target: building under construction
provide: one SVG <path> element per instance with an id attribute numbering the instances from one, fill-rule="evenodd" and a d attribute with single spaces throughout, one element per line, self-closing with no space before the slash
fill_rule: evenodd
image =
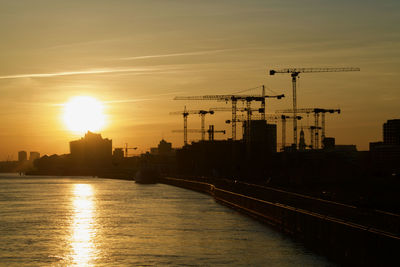
<path id="1" fill-rule="evenodd" d="M 184 146 L 182 149 L 177 150 L 177 169 L 181 175 L 219 177 L 256 177 L 261 178 L 265 164 L 263 163 L 274 156 L 277 150 L 276 133 L 276 124 L 269 124 L 264 120 L 253 120 L 249 122 L 245 121 L 243 127 L 243 139 L 239 140 L 218 140 L 193 142 L 189 145 Z"/>

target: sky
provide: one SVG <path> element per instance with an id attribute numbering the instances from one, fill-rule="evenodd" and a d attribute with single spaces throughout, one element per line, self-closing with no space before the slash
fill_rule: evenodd
<path id="1" fill-rule="evenodd" d="M 291 79 L 288 74 L 267 75 L 270 69 L 297 67 L 359 67 L 361 72 L 305 73 L 300 75 L 297 93 L 299 107 L 341 108 L 341 114 L 327 115 L 326 135 L 336 137 L 336 144 L 355 144 L 359 150 L 368 150 L 369 142 L 382 140 L 382 124 L 389 119 L 400 118 L 400 75 L 400 2 L 396 0 L 368 1 L 351 0 L 345 1 L 311 0 L 299 1 L 251 0 L 247 1 L 227 0 L 212 1 L 176 0 L 167 1 L 103 0 L 58 1 L 54 0 L 0 0 L 0 160 L 16 159 L 18 150 L 37 151 L 44 155 L 69 153 L 69 142 L 82 136 L 68 130 L 62 119 L 63 105 L 75 96 L 91 96 L 102 102 L 107 119 L 106 125 L 100 132 L 103 137 L 113 139 L 113 147 L 122 147 L 126 143 L 142 152 L 157 145 L 162 138 L 179 148 L 183 143 L 182 133 L 171 132 L 183 128 L 182 117 L 171 112 L 182 110 L 186 104 L 188 109 L 205 109 L 218 106 L 230 107 L 229 102 L 183 101 L 172 100 L 176 96 L 231 94 L 243 91 L 247 94 L 260 94 L 259 85 L 265 85 L 269 94 L 285 94 L 286 98 L 279 100 L 271 99 L 267 101 L 267 113 L 290 108 L 292 104 Z M 230 138 L 230 126 L 223 122 L 231 117 L 230 112 L 221 112 L 206 117 L 206 124 L 214 124 L 217 130 L 227 129 L 226 136 L 216 134 L 217 138 Z M 191 129 L 200 129 L 200 116 L 190 114 L 188 124 Z M 299 125 L 305 127 L 314 121 L 306 116 Z M 189 141 L 198 140 L 201 134 L 189 133 Z M 278 122 L 278 144 L 280 141 L 280 126 Z M 287 140 L 291 140 L 291 133 L 288 129 Z"/>

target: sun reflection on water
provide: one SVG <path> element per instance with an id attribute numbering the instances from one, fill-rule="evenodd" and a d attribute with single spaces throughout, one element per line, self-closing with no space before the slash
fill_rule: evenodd
<path id="1" fill-rule="evenodd" d="M 74 263 L 79 266 L 89 266 L 94 257 L 96 248 L 93 240 L 96 234 L 96 230 L 94 226 L 94 200 L 93 202 L 94 193 L 91 185 L 87 184 L 75 184 L 73 190 L 73 204 L 74 212 L 72 226 L 71 247 L 72 245 L 72 259 Z"/>

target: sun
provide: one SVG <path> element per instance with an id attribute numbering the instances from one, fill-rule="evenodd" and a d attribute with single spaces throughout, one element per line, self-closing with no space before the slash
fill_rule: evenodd
<path id="1" fill-rule="evenodd" d="M 104 112 L 103 114 L 104 107 L 101 102 L 92 97 L 86 96 L 78 96 L 69 100 L 69 102 L 65 103 L 64 106 L 63 120 L 67 128 L 71 131 L 75 133 L 80 134 L 84 133 L 88 131 L 99 131 L 104 127 L 106 122 Z"/>

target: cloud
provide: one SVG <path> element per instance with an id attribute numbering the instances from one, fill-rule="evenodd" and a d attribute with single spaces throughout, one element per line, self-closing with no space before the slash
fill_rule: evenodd
<path id="1" fill-rule="evenodd" d="M 97 74 L 120 73 L 130 73 L 145 74 L 149 72 L 166 71 L 165 67 L 161 67 L 157 68 L 153 67 L 154 68 L 124 68 L 102 69 L 97 69 L 77 71 L 60 72 L 50 73 L 40 73 L 26 74 L 22 74 L 6 75 L 0 76 L 0 79 L 8 79 L 29 78 L 48 78 L 62 76 L 80 75 Z"/>
<path id="2" fill-rule="evenodd" d="M 178 91 L 166 93 L 161 94 L 157 94 L 147 95 L 132 99 L 121 99 L 113 100 L 101 101 L 101 103 L 106 104 L 125 103 L 131 103 L 147 101 L 153 101 L 159 99 L 163 96 L 167 96 L 179 94 L 184 92 Z M 41 105 L 60 106 L 65 106 L 65 103 L 38 103 L 34 102 L 36 103 L 25 103 L 23 104 Z"/>

